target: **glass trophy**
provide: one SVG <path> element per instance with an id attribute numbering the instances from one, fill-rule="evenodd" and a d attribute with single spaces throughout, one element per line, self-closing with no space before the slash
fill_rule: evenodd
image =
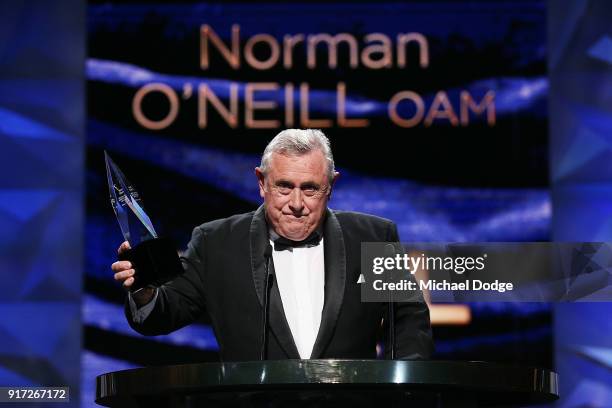
<path id="1" fill-rule="evenodd" d="M 106 170 L 111 204 L 117 219 L 125 241 L 130 243 L 131 248 L 119 255 L 119 260 L 127 260 L 131 262 L 136 271 L 134 283 L 129 290 L 136 291 L 150 285 L 158 286 L 174 278 L 183 272 L 176 248 L 170 239 L 158 237 L 151 221 L 144 209 L 141 197 L 134 187 L 132 186 L 119 168 L 105 151 Z"/>

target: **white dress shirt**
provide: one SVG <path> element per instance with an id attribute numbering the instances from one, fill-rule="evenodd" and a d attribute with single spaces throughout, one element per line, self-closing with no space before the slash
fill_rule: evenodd
<path id="1" fill-rule="evenodd" d="M 301 359 L 310 359 L 319 330 L 324 302 L 325 269 L 324 264 L 324 249 L 323 238 L 317 245 L 308 247 L 304 246 L 280 251 L 274 250 L 272 255 L 277 283 L 286 319 Z"/>

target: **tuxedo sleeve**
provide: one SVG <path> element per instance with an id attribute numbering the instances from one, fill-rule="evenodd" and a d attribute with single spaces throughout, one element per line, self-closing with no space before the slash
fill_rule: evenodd
<path id="1" fill-rule="evenodd" d="M 180 276 L 158 288 L 154 305 L 144 319 L 132 313 L 129 302 L 126 300 L 125 312 L 128 322 L 134 330 L 144 335 L 156 335 L 167 334 L 194 322 L 205 310 L 204 288 L 205 272 L 204 246 L 206 237 L 205 231 L 200 227 L 196 227 L 186 250 L 180 257 L 184 272 Z"/>
<path id="2" fill-rule="evenodd" d="M 130 315 L 135 323 L 141 323 L 149 316 L 155 305 L 158 295 L 159 290 L 156 287 L 153 298 L 148 303 L 139 307 L 134 300 L 132 294 L 128 292 L 128 302 L 130 310 Z"/>
<path id="3" fill-rule="evenodd" d="M 396 358 L 401 359 L 429 359 L 434 349 L 431 328 L 429 309 L 423 298 L 422 293 L 418 290 L 411 301 L 403 302 L 396 302 L 394 311 L 395 319 L 395 350 Z M 387 235 L 387 242 L 399 242 L 399 237 L 395 223 L 390 223 Z M 390 344 L 385 344 L 386 356 L 390 358 Z"/>

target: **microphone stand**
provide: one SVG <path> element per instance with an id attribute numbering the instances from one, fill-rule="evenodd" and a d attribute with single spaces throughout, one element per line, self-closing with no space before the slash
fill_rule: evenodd
<path id="1" fill-rule="evenodd" d="M 264 253 L 264 257 L 266 258 L 266 278 L 265 289 L 263 297 L 263 311 L 262 322 L 261 335 L 262 339 L 261 341 L 260 360 L 264 361 L 267 357 L 268 327 L 269 303 L 269 294 L 273 278 L 273 274 L 270 268 L 270 263 L 272 256 L 272 249 L 270 244 L 268 243 Z"/>
<path id="2" fill-rule="evenodd" d="M 389 323 L 388 327 L 389 331 L 388 336 L 389 336 L 390 358 L 391 360 L 395 360 L 395 316 L 394 298 L 393 293 L 390 289 L 389 293 L 388 312 Z M 396 250 L 392 244 L 388 244 L 385 248 L 386 256 L 388 257 L 392 257 L 396 254 Z M 390 281 L 393 282 L 394 273 L 390 270 Z"/>

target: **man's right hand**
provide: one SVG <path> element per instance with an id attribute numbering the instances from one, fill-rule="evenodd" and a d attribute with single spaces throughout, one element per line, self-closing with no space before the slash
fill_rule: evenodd
<path id="1" fill-rule="evenodd" d="M 111 268 L 114 273 L 114 279 L 121 282 L 124 288 L 129 291 L 134 282 L 135 278 L 136 272 L 129 261 L 117 261 L 112 264 Z M 150 302 L 154 295 L 156 287 L 146 287 L 132 294 L 132 298 L 138 306 L 142 306 Z M 128 241 L 124 241 L 118 249 L 118 255 L 130 249 L 130 245 Z"/>

